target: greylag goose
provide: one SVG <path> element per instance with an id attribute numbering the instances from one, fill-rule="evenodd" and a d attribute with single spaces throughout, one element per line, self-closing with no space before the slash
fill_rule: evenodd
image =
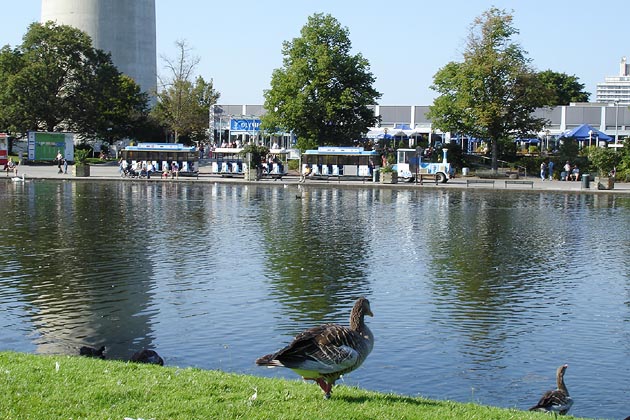
<path id="1" fill-rule="evenodd" d="M 286 367 L 291 369 L 306 380 L 313 380 L 320 386 L 324 393 L 326 399 L 330 398 L 332 388 L 339 377 L 358 368 L 367 357 L 373 348 L 374 338 L 371 332 L 364 322 L 364 315 L 373 316 L 369 302 L 366 298 L 361 297 L 355 302 L 350 315 L 350 326 L 346 327 L 334 324 L 326 324 L 308 329 L 297 335 L 290 344 L 277 352 L 260 357 L 255 361 L 258 366 L 279 367 Z"/>
<path id="2" fill-rule="evenodd" d="M 531 411 L 555 412 L 563 415 L 567 413 L 573 404 L 573 400 L 570 396 L 564 381 L 564 375 L 568 367 L 567 363 L 557 368 L 556 375 L 557 389 L 545 392 L 537 404 L 529 409 Z"/>
<path id="3" fill-rule="evenodd" d="M 132 362 L 152 364 L 157 364 L 163 367 L 164 362 L 157 352 L 151 350 L 145 349 L 141 349 L 143 350 L 137 352 L 132 355 L 131 360 Z"/>
<path id="4" fill-rule="evenodd" d="M 96 358 L 105 359 L 104 353 L 105 349 L 105 346 L 102 346 L 98 349 L 92 347 L 86 346 L 82 346 L 79 351 L 79 355 L 89 357 Z"/>

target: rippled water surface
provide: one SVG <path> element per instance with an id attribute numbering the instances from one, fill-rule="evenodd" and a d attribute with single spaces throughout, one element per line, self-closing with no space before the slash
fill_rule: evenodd
<path id="1" fill-rule="evenodd" d="M 302 329 L 325 322 L 346 323 L 354 299 L 363 294 L 370 299 L 375 316 L 367 320 L 376 337 L 375 349 L 362 367 L 345 378 L 345 383 L 374 390 L 526 409 L 555 384 L 555 367 L 568 362 L 567 385 L 575 400 L 571 415 L 616 419 L 630 415 L 630 296 L 630 196 L 438 189 L 400 191 L 365 188 L 310 188 L 172 183 L 95 183 L 32 181 L 21 184 L 0 183 L 0 314 L 0 350 L 72 354 L 82 345 L 107 346 L 109 358 L 127 358 L 140 347 L 154 347 L 170 365 L 297 378 L 289 371 L 256 368 L 253 360 L 288 343 Z M 314 384 L 313 397 L 321 396 Z"/>

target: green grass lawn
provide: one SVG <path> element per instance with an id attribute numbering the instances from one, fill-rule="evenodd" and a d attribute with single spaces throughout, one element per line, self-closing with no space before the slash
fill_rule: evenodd
<path id="1" fill-rule="evenodd" d="M 320 388 L 311 382 L 273 379 L 188 368 L 164 367 L 85 358 L 77 356 L 42 356 L 0 351 L 0 419 L 171 419 L 440 419 L 548 419 L 553 417 L 545 414 L 483 406 L 379 393 L 343 386 L 334 387 L 331 400 L 324 400 Z"/>

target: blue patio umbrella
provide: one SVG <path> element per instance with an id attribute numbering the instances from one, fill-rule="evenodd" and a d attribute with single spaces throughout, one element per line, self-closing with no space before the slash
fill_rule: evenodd
<path id="1" fill-rule="evenodd" d="M 558 138 L 574 138 L 580 141 L 595 140 L 611 141 L 614 139 L 612 137 L 594 128 L 588 124 L 581 124 L 581 125 L 570 130 L 563 132 Z"/>

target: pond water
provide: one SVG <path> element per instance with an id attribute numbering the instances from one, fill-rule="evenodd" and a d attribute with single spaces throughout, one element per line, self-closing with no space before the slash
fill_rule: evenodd
<path id="1" fill-rule="evenodd" d="M 377 340 L 373 352 L 361 368 L 343 378 L 345 383 L 372 390 L 525 409 L 536 403 L 544 391 L 555 387 L 555 367 L 568 362 L 566 383 L 575 401 L 571 415 L 620 419 L 630 414 L 627 402 L 630 397 L 630 196 L 568 193 L 464 190 L 350 188 L 170 183 L 32 181 L 23 183 L 0 183 L 0 237 L 0 350 L 76 355 L 81 345 L 107 346 L 107 357 L 125 359 L 142 347 L 154 348 L 164 357 L 166 364 L 297 379 L 291 371 L 256 367 L 253 360 L 285 345 L 301 330 L 325 322 L 347 323 L 350 308 L 358 295 L 369 297 L 375 317 L 367 320 Z M 313 397 L 322 397 L 314 384 Z"/>

